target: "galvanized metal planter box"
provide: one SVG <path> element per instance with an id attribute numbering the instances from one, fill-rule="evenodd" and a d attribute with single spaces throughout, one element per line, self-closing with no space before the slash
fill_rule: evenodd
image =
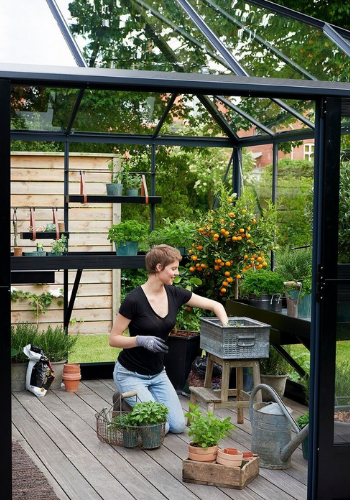
<path id="1" fill-rule="evenodd" d="M 242 489 L 256 477 L 259 475 L 259 457 L 255 456 L 252 460 L 245 462 L 242 467 L 230 467 L 215 463 L 211 463 L 199 462 L 187 459 L 183 460 L 183 471 L 182 478 L 184 482 L 217 486 L 218 487 L 229 487 L 238 489 Z"/>
<path id="2" fill-rule="evenodd" d="M 269 357 L 269 343 L 270 325 L 245 317 L 229 317 L 229 326 L 222 326 L 220 322 L 217 318 L 200 318 L 200 348 L 223 359 L 232 359 L 236 358 L 243 359 L 252 359 L 265 358 Z"/>

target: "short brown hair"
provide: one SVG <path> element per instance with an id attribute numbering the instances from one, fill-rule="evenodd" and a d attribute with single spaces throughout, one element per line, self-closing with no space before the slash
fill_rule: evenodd
<path id="1" fill-rule="evenodd" d="M 162 269 L 176 260 L 180 262 L 182 258 L 181 254 L 177 248 L 164 244 L 154 246 L 146 253 L 145 260 L 146 269 L 149 274 L 153 274 L 156 272 L 156 268 L 157 264 L 161 264 Z"/>

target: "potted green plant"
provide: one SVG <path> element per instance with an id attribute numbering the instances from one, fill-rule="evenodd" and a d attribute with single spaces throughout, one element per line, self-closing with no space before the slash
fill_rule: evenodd
<path id="1" fill-rule="evenodd" d="M 136 172 L 132 172 L 126 171 L 124 173 L 123 180 L 123 184 L 125 187 L 127 196 L 138 196 L 139 190 L 142 184 L 142 180 L 141 175 Z"/>
<path id="2" fill-rule="evenodd" d="M 63 233 L 60 238 L 52 241 L 51 246 L 51 252 L 48 253 L 49 256 L 61 256 L 67 249 L 67 238 Z"/>
<path id="3" fill-rule="evenodd" d="M 287 283 L 291 283 L 285 287 L 287 298 L 292 300 L 287 301 L 287 313 L 292 316 L 292 308 L 294 305 L 294 314 L 301 318 L 311 318 L 311 303 L 312 281 L 312 246 L 305 248 L 299 248 L 293 249 L 284 247 L 283 251 L 276 251 L 276 267 L 278 272 L 285 277 Z M 293 283 L 300 283 L 300 285 L 293 285 Z M 288 311 L 289 304 L 289 313 Z"/>
<path id="4" fill-rule="evenodd" d="M 231 431 L 236 428 L 231 422 L 231 418 L 229 417 L 222 419 L 209 412 L 202 413 L 199 409 L 199 404 L 195 405 L 189 402 L 189 411 L 184 415 L 189 419 L 190 425 L 188 434 L 191 439 L 189 446 L 189 457 L 191 460 L 202 461 L 215 461 L 217 453 L 219 441 L 230 435 Z"/>
<path id="5" fill-rule="evenodd" d="M 51 384 L 50 389 L 59 389 L 61 386 L 64 366 L 68 359 L 69 354 L 73 352 L 78 340 L 78 335 L 69 335 L 62 326 L 53 327 L 49 325 L 46 330 L 38 331 L 36 339 L 37 344 L 44 352 L 52 364 L 55 374 L 55 379 Z"/>
<path id="6" fill-rule="evenodd" d="M 165 423 L 169 410 L 165 404 L 153 401 L 148 401 L 146 402 L 137 402 L 133 407 L 132 411 L 128 415 L 128 425 L 135 427 L 138 427 L 142 442 L 142 448 L 149 449 L 157 448 L 161 445 L 164 438 Z"/>
<path id="7" fill-rule="evenodd" d="M 108 167 L 111 171 L 112 173 L 111 182 L 106 184 L 107 195 L 117 196 L 121 196 L 123 191 L 124 168 L 122 167 L 117 171 L 113 170 L 115 169 L 115 165 L 113 161 L 114 160 L 112 160 L 108 162 Z"/>
<path id="8" fill-rule="evenodd" d="M 150 246 L 161 244 L 166 244 L 178 248 L 181 254 L 184 255 L 188 254 L 188 249 L 190 249 L 192 245 L 196 229 L 196 223 L 185 218 L 178 219 L 172 222 L 168 217 L 164 221 L 164 225 L 152 231 L 149 236 L 149 242 Z"/>
<path id="9" fill-rule="evenodd" d="M 29 344 L 35 344 L 38 336 L 38 330 L 37 326 L 27 322 L 23 323 L 19 323 L 16 325 L 11 325 L 11 391 L 21 391 L 25 390 L 25 382 L 28 363 L 28 359 L 23 350 L 24 347 Z"/>
<path id="10" fill-rule="evenodd" d="M 286 360 L 271 344 L 269 347 L 269 358 L 260 358 L 260 371 L 261 383 L 271 386 L 282 399 L 285 391 L 286 381 L 288 377 L 288 371 L 290 366 Z M 272 396 L 267 391 L 261 390 L 263 401 L 269 401 L 273 400 Z"/>
<path id="11" fill-rule="evenodd" d="M 277 311 L 282 311 L 282 296 L 284 287 L 283 283 L 284 283 L 283 279 L 279 273 L 265 268 L 258 269 L 254 268 L 250 268 L 243 276 L 239 284 L 239 291 L 240 297 L 248 297 L 248 304 L 257 307 Z"/>
<path id="12" fill-rule="evenodd" d="M 139 222 L 133 219 L 130 219 L 110 227 L 107 238 L 110 242 L 114 241 L 117 255 L 128 256 L 137 255 L 139 241 L 146 239 L 148 228 L 147 224 Z"/>

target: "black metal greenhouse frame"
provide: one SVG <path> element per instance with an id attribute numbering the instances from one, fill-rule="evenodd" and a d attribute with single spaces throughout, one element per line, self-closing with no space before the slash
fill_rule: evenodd
<path id="1" fill-rule="evenodd" d="M 10 131 L 10 91 L 12 85 L 51 86 L 84 89 L 138 90 L 179 94 L 189 93 L 199 95 L 225 95 L 314 100 L 316 105 L 315 150 L 314 245 L 313 266 L 314 286 L 311 331 L 311 355 L 312 363 L 310 393 L 310 417 L 311 421 L 308 500 L 349 499 L 348 465 L 350 457 L 350 445 L 333 446 L 333 434 L 335 343 L 335 323 L 336 287 L 338 283 L 350 284 L 349 266 L 343 266 L 342 275 L 337 264 L 337 235 L 340 147 L 342 103 L 349 96 L 350 84 L 343 83 L 252 78 L 241 76 L 225 76 L 178 74 L 174 73 L 170 80 L 168 74 L 155 72 L 110 70 L 83 68 L 17 66 L 13 65 L 0 65 L 0 141 L 2 158 L 0 174 L 2 204 L 0 226 L 2 237 L 0 241 L 1 254 L 0 291 L 3 308 L 3 347 L 2 408 L 0 420 L 3 433 L 2 444 L 0 453 L 4 470 L 2 488 L 6 498 L 11 498 L 5 494 L 11 491 L 11 407 L 10 332 L 11 320 L 10 289 L 11 285 L 10 228 L 10 139 L 62 141 L 66 144 L 66 157 L 71 142 L 142 143 L 154 146 L 158 144 L 227 147 L 234 149 L 234 179 L 238 178 L 239 151 L 241 147 L 264 142 L 274 144 L 275 152 L 277 143 L 305 137 L 303 133 L 287 133 L 264 138 L 258 137 L 239 140 L 223 138 L 202 139 L 193 137 L 131 136 L 56 132 Z M 325 469 L 325 455 L 328 451 L 333 458 L 331 468 Z"/>

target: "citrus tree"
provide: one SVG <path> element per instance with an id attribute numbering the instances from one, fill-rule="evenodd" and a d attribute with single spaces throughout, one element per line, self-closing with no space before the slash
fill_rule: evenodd
<path id="1" fill-rule="evenodd" d="M 191 261 L 188 268 L 192 274 L 199 277 L 202 281 L 199 293 L 223 302 L 230 296 L 234 296 L 235 284 L 235 279 L 241 279 L 243 273 L 252 268 L 260 269 L 268 265 L 266 258 L 268 252 L 274 248 L 276 217 L 276 211 L 270 202 L 266 208 L 259 211 L 256 198 L 251 191 L 245 190 L 242 196 L 237 199 L 236 195 L 222 186 L 219 197 L 219 205 L 215 210 L 211 210 L 204 215 L 200 216 L 193 244 L 189 252 Z"/>

